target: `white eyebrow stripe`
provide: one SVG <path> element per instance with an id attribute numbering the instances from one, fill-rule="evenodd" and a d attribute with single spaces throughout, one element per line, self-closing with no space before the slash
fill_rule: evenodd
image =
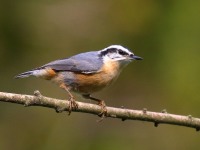
<path id="1" fill-rule="evenodd" d="M 128 53 L 128 54 L 132 54 L 132 52 L 126 48 L 120 45 L 112 45 L 108 47 L 103 49 L 102 51 L 107 51 L 105 50 L 113 48 L 122 50 Z"/>

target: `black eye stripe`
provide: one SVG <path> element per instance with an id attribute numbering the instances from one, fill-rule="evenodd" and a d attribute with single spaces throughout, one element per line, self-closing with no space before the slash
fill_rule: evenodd
<path id="1" fill-rule="evenodd" d="M 130 55 L 126 52 L 121 50 L 118 50 L 118 53 L 121 55 Z"/>
<path id="2" fill-rule="evenodd" d="M 109 53 L 116 53 L 117 51 L 117 49 L 115 48 L 108 48 L 110 49 L 106 49 L 106 50 L 101 52 L 101 56 L 104 56 L 108 54 Z"/>
<path id="3" fill-rule="evenodd" d="M 107 55 L 109 53 L 118 53 L 123 56 L 125 56 L 130 55 L 128 53 L 120 49 L 112 48 L 108 48 L 110 49 L 106 49 L 105 51 L 102 51 L 100 55 L 103 56 Z"/>
<path id="4" fill-rule="evenodd" d="M 117 49 L 115 48 L 109 48 L 111 49 L 107 49 L 107 52 L 113 53 L 117 51 Z"/>

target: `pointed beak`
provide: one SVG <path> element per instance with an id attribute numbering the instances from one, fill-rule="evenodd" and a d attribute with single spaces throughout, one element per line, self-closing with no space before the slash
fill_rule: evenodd
<path id="1" fill-rule="evenodd" d="M 130 59 L 137 60 L 142 60 L 144 59 L 140 57 L 135 55 L 129 56 L 132 58 Z"/>

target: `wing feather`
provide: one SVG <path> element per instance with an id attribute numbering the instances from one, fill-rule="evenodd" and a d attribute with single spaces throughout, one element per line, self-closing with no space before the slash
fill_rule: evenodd
<path id="1" fill-rule="evenodd" d="M 102 60 L 101 60 L 97 54 L 97 52 L 85 52 L 87 53 L 82 53 L 71 57 L 69 58 L 58 60 L 51 62 L 41 67 L 42 68 L 50 67 L 51 68 L 56 71 L 67 71 L 81 73 L 86 74 L 90 74 L 99 71 L 101 67 L 103 64 Z"/>

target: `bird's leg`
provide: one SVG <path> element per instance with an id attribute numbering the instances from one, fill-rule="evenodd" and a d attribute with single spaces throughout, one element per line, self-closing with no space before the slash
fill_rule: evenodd
<path id="1" fill-rule="evenodd" d="M 75 109 L 79 108 L 78 107 L 78 105 L 75 100 L 74 97 L 69 90 L 69 88 L 66 88 L 68 87 L 64 84 L 61 84 L 60 87 L 65 90 L 68 94 L 69 96 L 69 100 L 68 98 L 69 102 L 69 111 L 68 109 L 69 113 L 68 115 L 70 115 L 72 110 Z"/>
<path id="2" fill-rule="evenodd" d="M 103 118 L 106 117 L 107 113 L 106 105 L 104 101 L 93 97 L 92 98 L 90 94 L 86 94 L 88 95 L 83 95 L 84 98 L 93 100 L 98 102 L 98 105 L 101 106 L 101 110 L 102 109 L 100 113 L 97 115 Z"/>

